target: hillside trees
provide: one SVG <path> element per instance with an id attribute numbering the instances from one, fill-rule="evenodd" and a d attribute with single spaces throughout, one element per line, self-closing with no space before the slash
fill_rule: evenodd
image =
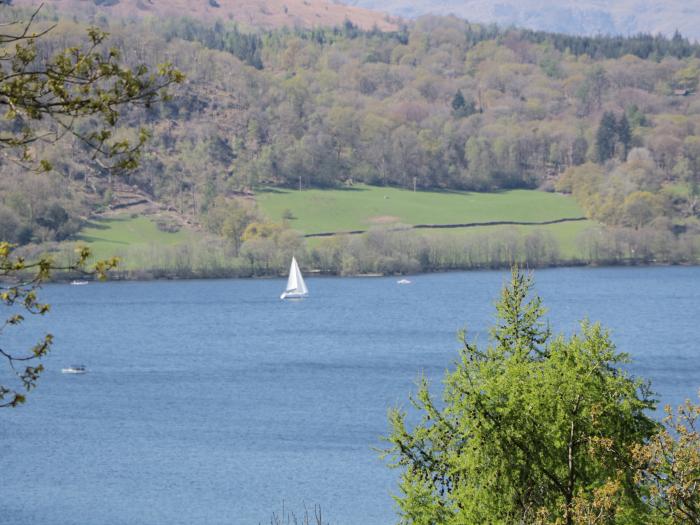
<path id="1" fill-rule="evenodd" d="M 188 221 L 206 225 L 215 198 L 253 192 L 267 186 L 331 187 L 361 182 L 417 189 L 495 190 L 514 187 L 551 188 L 568 169 L 591 161 L 604 166 L 605 177 L 594 186 L 583 207 L 609 227 L 634 229 L 624 212 L 624 200 L 635 191 L 651 191 L 663 201 L 645 227 L 663 235 L 693 234 L 697 214 L 693 140 L 700 136 L 700 104 L 695 96 L 674 93 L 674 77 L 692 79 L 697 47 L 659 38 L 582 39 L 478 26 L 454 18 L 428 17 L 407 26 L 401 33 L 366 32 L 341 28 L 257 31 L 225 22 L 212 27 L 183 19 L 166 23 L 108 21 L 113 41 L 129 68 L 167 56 L 188 73 L 187 87 L 170 100 L 152 106 L 144 113 L 123 109 L 116 134 L 137 141 L 140 127 L 150 126 L 154 135 L 148 154 L 126 180 L 154 200 L 187 216 Z M 70 220 L 58 229 L 39 224 L 25 206 L 28 189 L 10 182 L 12 198 L 0 191 L 2 209 L 18 210 L 12 229 L 18 242 L 60 240 L 76 230 L 80 217 L 109 204 L 109 175 L 79 140 L 70 138 L 56 147 L 34 142 L 33 151 L 71 181 L 54 201 L 68 213 Z M 41 41 L 49 52 L 75 44 L 78 24 L 63 20 Z M 654 167 L 641 168 L 628 158 L 636 148 L 646 150 Z M 254 48 L 264 66 L 259 70 L 241 50 Z M 615 125 L 599 126 L 605 113 L 614 115 Z M 238 43 L 236 52 L 222 40 L 228 33 Z"/>
<path id="2" fill-rule="evenodd" d="M 185 40 L 200 42 L 209 48 L 229 52 L 241 60 L 257 69 L 263 69 L 263 63 L 261 58 L 262 40 L 259 35 L 241 32 L 236 24 L 224 25 L 220 20 L 211 27 L 200 21 L 188 18 L 167 18 L 163 23 L 163 34 L 168 41 L 174 38 L 181 38 Z"/>
<path id="3" fill-rule="evenodd" d="M 608 64 L 576 62 L 547 43 L 531 43 L 529 34 L 515 31 L 502 36 L 507 45 L 494 42 L 497 35 L 455 20 L 435 18 L 422 20 L 409 30 L 408 44 L 393 34 L 354 32 L 348 36 L 342 30 L 278 31 L 262 38 L 264 69 L 258 72 L 235 67 L 253 82 L 239 87 L 249 111 L 234 115 L 230 127 L 248 127 L 252 119 L 266 130 L 253 141 L 244 141 L 235 152 L 236 171 L 246 180 L 268 181 L 296 187 L 300 176 L 313 185 L 334 185 L 348 178 L 411 187 L 415 176 L 420 187 L 471 187 L 469 181 L 482 178 L 465 176 L 469 171 L 464 151 L 471 136 L 485 137 L 495 151 L 495 139 L 503 139 L 495 159 L 499 167 L 490 171 L 490 181 L 476 187 L 531 186 L 540 183 L 543 171 L 582 163 L 582 150 L 590 139 L 591 120 L 599 118 L 599 108 L 617 102 L 610 82 L 655 89 L 656 80 L 635 83 L 640 75 L 660 79 L 659 66 L 645 64 L 633 78 L 611 77 Z M 359 123 L 370 115 L 384 121 L 383 141 L 369 143 L 362 140 L 363 126 L 337 127 L 332 118 L 346 108 Z M 626 130 L 623 122 L 616 139 L 616 153 L 621 159 L 632 146 L 633 129 Z M 449 126 L 468 129 L 459 145 L 450 140 L 432 141 Z M 578 74 L 583 79 L 584 91 L 574 89 L 569 100 L 561 94 L 561 81 L 573 80 Z M 533 65 L 543 57 L 559 67 L 559 74 L 550 76 Z M 262 171 L 257 158 L 264 148 L 271 148 L 271 157 L 282 162 L 266 164 Z M 539 130 L 541 122 L 563 124 L 554 136 Z M 318 148 L 336 151 L 333 163 L 317 155 Z M 507 136 L 486 131 L 487 127 L 509 130 Z M 563 112 L 577 118 L 563 121 L 552 116 Z M 417 145 L 417 155 L 407 155 L 406 145 Z M 254 84 L 255 98 L 245 95 Z M 587 108 L 579 115 L 578 100 Z M 216 49 L 205 37 L 198 40 Z"/>
<path id="4" fill-rule="evenodd" d="M 682 155 L 675 167 L 676 173 L 683 181 L 687 183 L 690 192 L 693 197 L 697 197 L 700 190 L 700 137 L 690 136 L 684 139 Z"/>
<path id="5" fill-rule="evenodd" d="M 228 200 L 219 195 L 215 200 L 207 216 L 207 226 L 209 230 L 223 237 L 232 243 L 233 251 L 233 255 L 238 257 L 243 240 L 244 235 L 249 225 L 260 220 L 259 214 L 251 202 L 241 199 Z"/>
<path id="6" fill-rule="evenodd" d="M 48 160 L 35 157 L 34 146 L 39 143 L 52 144 L 66 136 L 74 137 L 89 150 L 94 159 L 100 158 L 104 169 L 117 172 L 135 168 L 148 133 L 143 129 L 134 141 L 129 141 L 114 133 L 123 106 L 147 106 L 163 98 L 168 85 L 182 81 L 181 73 L 166 63 L 153 72 L 143 64 L 133 68 L 124 67 L 119 50 L 106 47 L 106 33 L 94 28 L 89 30 L 82 45 L 66 47 L 52 54 L 42 47 L 43 39 L 52 28 L 36 21 L 37 10 L 24 21 L 11 20 L 4 24 L 0 36 L 0 104 L 5 110 L 0 130 L 0 146 L 4 154 L 3 164 L 7 166 L 8 160 L 24 166 L 27 172 L 37 165 L 40 172 L 50 171 L 52 166 Z M 23 321 L 22 311 L 40 315 L 48 312 L 49 306 L 38 301 L 37 288 L 56 270 L 83 270 L 90 255 L 89 250 L 81 249 L 72 262 L 66 265 L 58 265 L 50 256 L 28 261 L 14 253 L 15 246 L 0 238 L 0 278 L 4 284 L 0 285 L 0 299 L 9 312 L 3 330 Z M 34 363 L 49 351 L 53 337 L 48 333 L 28 352 L 0 346 L 0 355 L 7 366 L 3 369 L 11 374 L 9 383 L 3 378 L 0 388 L 0 407 L 16 406 L 24 402 L 26 392 L 34 387 L 43 369 L 42 365 Z M 66 211 L 55 202 L 39 210 L 39 204 L 28 201 L 25 206 L 43 228 L 58 230 L 70 220 Z M 115 260 L 97 262 L 91 271 L 100 277 L 116 264 Z M 11 241 L 20 241 L 22 236 L 3 227 Z M 5 17 L 9 8 L 0 5 L 0 13 Z"/>
<path id="7" fill-rule="evenodd" d="M 88 207 L 75 199 L 73 191 L 57 177 L 29 172 L 19 177 L 5 177 L 0 180 L 0 192 L 3 196 L 1 208 L 13 217 L 11 221 L 5 221 L 3 233 L 0 238 L 14 244 L 25 244 L 33 240 L 41 242 L 65 239 L 79 229 L 81 223 L 76 219 L 76 215 L 87 214 Z"/>
<path id="8" fill-rule="evenodd" d="M 600 149 L 602 157 L 623 159 L 633 146 L 647 146 L 667 172 L 672 174 L 680 142 L 695 133 L 693 124 L 679 129 L 670 143 L 660 128 L 650 133 L 638 128 L 657 126 L 650 116 L 677 112 L 663 82 L 692 62 L 674 58 L 655 62 L 628 56 L 609 61 L 577 55 L 604 42 L 592 38 L 571 54 L 563 52 L 547 38 L 522 31 L 486 29 L 454 19 L 432 17 L 407 28 L 408 42 L 399 34 L 325 29 L 247 33 L 226 23 L 207 28 L 199 22 L 174 19 L 163 27 L 147 23 L 130 27 L 131 40 L 117 23 L 112 26 L 125 57 L 169 55 L 190 75 L 189 89 L 170 102 L 149 112 L 149 118 L 177 118 L 187 126 L 161 126 L 156 135 L 158 164 L 149 163 L 148 173 L 135 173 L 132 180 L 159 200 L 181 200 L 179 188 L 160 182 L 184 166 L 189 187 L 203 188 L 212 183 L 219 192 L 270 184 L 297 186 L 300 178 L 310 185 L 333 186 L 350 179 L 412 188 L 414 176 L 419 187 L 476 189 L 540 185 L 545 178 L 597 156 L 592 147 L 602 111 L 612 111 L 616 116 L 612 154 Z M 223 46 L 220 36 L 231 32 L 240 42 L 255 41 L 265 68 L 250 67 L 246 57 Z M 486 141 L 493 154 L 494 168 L 470 170 L 466 153 L 468 140 Z M 147 38 L 150 44 L 132 52 L 129 41 Z M 372 119 L 382 124 L 379 135 L 363 127 Z M 136 118 L 122 121 L 132 128 L 141 124 Z M 224 155 L 218 155 L 222 142 L 232 148 Z M 193 200 L 187 212 L 195 215 Z"/>
<path id="9" fill-rule="evenodd" d="M 628 120 L 625 114 L 623 113 L 618 120 L 616 128 L 617 138 L 622 148 L 622 153 L 621 158 L 624 162 L 627 158 L 628 152 L 630 148 L 632 137 L 630 125 Z"/>
<path id="10" fill-rule="evenodd" d="M 617 139 L 617 124 L 614 113 L 610 112 L 605 112 L 600 122 L 596 136 L 596 141 L 597 159 L 599 163 L 604 163 L 613 157 L 615 149 L 615 143 Z"/>
<path id="11" fill-rule="evenodd" d="M 265 222 L 250 222 L 243 233 L 242 237 L 241 256 L 248 261 L 251 275 L 263 275 L 278 274 L 285 268 L 292 256 L 296 256 L 303 260 L 305 256 L 305 247 L 302 240 L 296 232 L 287 228 L 285 224 L 281 224 Z"/>
<path id="12" fill-rule="evenodd" d="M 471 100 L 467 101 L 464 96 L 461 90 L 458 89 L 453 98 L 451 102 L 451 106 L 456 117 L 466 117 L 470 116 L 476 112 L 475 103 Z"/>

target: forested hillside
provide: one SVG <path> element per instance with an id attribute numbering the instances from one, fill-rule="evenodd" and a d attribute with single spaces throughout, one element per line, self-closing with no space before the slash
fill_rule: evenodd
<path id="1" fill-rule="evenodd" d="M 245 225 L 265 220 L 251 199 L 260 187 L 317 188 L 346 187 L 359 182 L 403 188 L 490 191 L 509 188 L 535 188 L 572 192 L 589 217 L 608 225 L 606 245 L 589 249 L 591 259 L 624 260 L 644 254 L 644 260 L 696 260 L 700 181 L 700 100 L 696 94 L 700 69 L 700 47 L 680 37 L 586 38 L 474 25 L 452 17 L 428 17 L 395 32 L 363 31 L 348 22 L 334 29 L 245 31 L 231 22 L 210 23 L 182 18 L 122 22 L 117 19 L 93 18 L 111 33 L 111 40 L 131 64 L 171 61 L 187 75 L 187 83 L 170 101 L 152 108 L 145 120 L 126 114 L 124 136 L 134 136 L 143 125 L 154 134 L 140 168 L 122 181 L 151 200 L 218 236 L 234 237 L 236 247 L 245 240 Z M 11 164 L 4 164 L 0 193 L 1 236 L 19 243 L 65 239 L 76 232 L 85 216 L 112 204 L 116 182 L 78 143 L 69 139 L 50 154 L 54 175 L 13 177 Z M 59 20 L 43 46 L 66 47 L 83 31 L 83 21 Z M 221 216 L 238 216 L 235 228 Z M 45 11 L 44 18 L 58 18 L 55 12 Z"/>

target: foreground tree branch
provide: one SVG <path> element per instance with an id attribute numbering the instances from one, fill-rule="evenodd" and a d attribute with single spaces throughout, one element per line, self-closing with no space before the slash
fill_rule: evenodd
<path id="1" fill-rule="evenodd" d="M 84 45 L 65 48 L 43 61 L 38 51 L 40 39 L 50 33 L 52 26 L 33 31 L 38 10 L 25 22 L 17 21 L 6 26 L 4 35 L 0 35 L 0 106 L 5 108 L 4 119 L 12 125 L 10 129 L 0 130 L 0 149 L 15 150 L 22 161 L 33 160 L 29 146 L 37 140 L 56 141 L 64 132 L 70 132 L 90 147 L 96 155 L 109 160 L 109 167 L 113 169 L 131 169 L 135 167 L 142 147 L 148 137 L 146 130 L 142 130 L 136 143 L 114 138 L 114 130 L 119 119 L 121 107 L 147 106 L 168 98 L 167 87 L 183 81 L 184 76 L 168 62 L 151 69 L 143 63 L 132 68 L 124 66 L 120 50 L 107 46 L 108 33 L 96 28 L 88 28 Z M 77 124 L 92 116 L 93 124 L 87 132 L 78 130 Z M 43 170 L 51 169 L 49 165 L 39 163 Z M 0 13 L 7 11 L 7 7 L 0 7 Z"/>
<path id="2" fill-rule="evenodd" d="M 107 47 L 108 34 L 96 28 L 88 28 L 83 44 L 63 49 L 48 57 L 39 52 L 41 40 L 49 35 L 54 26 L 42 26 L 38 21 L 39 7 L 24 20 L 11 20 L 0 25 L 0 108 L 4 108 L 0 129 L 0 167 L 5 160 L 20 163 L 28 169 L 47 172 L 52 168 L 48 161 L 34 157 L 31 146 L 36 142 L 54 143 L 66 135 L 73 135 L 92 151 L 92 157 L 106 171 L 119 173 L 136 167 L 149 134 L 146 129 L 141 129 L 136 140 L 130 141 L 115 137 L 115 132 L 122 112 L 127 108 L 146 107 L 168 98 L 167 87 L 183 82 L 184 76 L 168 63 L 151 68 L 143 64 L 131 68 L 124 65 L 119 49 Z M 10 313 L 0 331 L 23 322 L 23 314 L 44 315 L 49 311 L 49 305 L 39 302 L 37 289 L 57 271 L 81 272 L 104 280 L 107 272 L 117 265 L 117 259 L 100 261 L 88 268 L 90 252 L 87 248 L 80 248 L 72 261 L 59 262 L 47 256 L 29 262 L 14 253 L 15 246 L 0 239 L 0 300 Z M 54 337 L 47 333 L 28 351 L 7 348 L 0 344 L 0 357 L 10 375 L 9 382 L 0 374 L 0 407 L 13 407 L 25 402 L 26 394 L 35 387 L 44 367 L 38 361 L 49 352 Z M 5 5 L 1 5 L 0 16 L 12 11 Z"/>

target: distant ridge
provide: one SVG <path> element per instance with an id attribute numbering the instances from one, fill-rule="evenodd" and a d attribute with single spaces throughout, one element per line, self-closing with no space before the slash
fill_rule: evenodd
<path id="1" fill-rule="evenodd" d="M 505 26 L 513 25 L 532 29 L 582 35 L 616 34 L 629 35 L 640 33 L 663 34 L 670 37 L 677 29 L 683 36 L 700 41 L 700 2 L 694 0 L 494 0 L 341 0 L 346 4 L 387 11 L 395 15 L 406 17 L 416 17 L 427 14 L 444 15 L 452 14 L 478 23 L 495 23 Z"/>
<path id="2" fill-rule="evenodd" d="M 98 14 L 122 17 L 139 17 L 152 16 L 159 17 L 186 16 L 206 21 L 231 20 L 249 26 L 265 28 L 333 26 L 342 25 L 347 19 L 360 28 L 369 30 L 375 27 L 384 31 L 397 29 L 397 21 L 385 13 L 336 3 L 326 0 L 10 0 L 11 5 L 24 7 L 37 6 L 42 3 L 64 12 L 78 12 L 85 15 Z"/>

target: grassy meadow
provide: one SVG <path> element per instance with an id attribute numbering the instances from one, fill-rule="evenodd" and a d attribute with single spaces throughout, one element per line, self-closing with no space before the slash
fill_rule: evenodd
<path id="1" fill-rule="evenodd" d="M 280 222 L 285 220 L 291 228 L 303 234 L 365 230 L 395 224 L 411 225 L 424 224 L 457 224 L 502 221 L 527 222 L 542 222 L 583 216 L 583 212 L 572 198 L 563 195 L 531 190 L 515 190 L 490 193 L 456 192 L 415 192 L 392 188 L 360 185 L 350 189 L 293 191 L 284 189 L 269 189 L 258 193 L 257 200 L 260 211 L 269 221 Z M 77 240 L 88 245 L 97 259 L 118 255 L 122 258 L 121 269 L 129 271 L 161 268 L 177 275 L 189 275 L 192 271 L 214 275 L 236 268 L 236 274 L 246 273 L 246 259 L 234 260 L 223 244 L 217 247 L 210 243 L 203 249 L 201 245 L 202 236 L 186 228 L 174 233 L 162 232 L 151 217 L 124 213 L 113 217 L 93 220 L 82 231 Z M 496 245 L 509 242 L 514 238 L 523 240 L 535 232 L 545 233 L 548 239 L 556 242 L 559 261 L 572 261 L 580 259 L 581 253 L 577 241 L 581 233 L 596 224 L 592 220 L 542 225 L 497 225 L 442 229 L 417 229 L 409 235 L 413 238 L 426 237 L 455 254 L 472 246 Z M 309 238 L 306 242 L 308 249 L 323 249 L 330 238 Z"/>
<path id="2" fill-rule="evenodd" d="M 581 248 L 578 238 L 584 231 L 597 225 L 596 221 L 581 221 L 542 225 L 510 225 L 482 226 L 444 230 L 428 230 L 434 235 L 446 236 L 462 243 L 486 234 L 502 234 L 506 232 L 514 232 L 523 237 L 537 231 L 550 234 L 558 243 L 561 260 L 577 260 L 582 257 Z M 418 230 L 424 232 L 427 230 Z"/>
<path id="3" fill-rule="evenodd" d="M 416 192 L 400 189 L 359 185 L 352 188 L 337 190 L 307 190 L 301 191 L 272 189 L 258 193 L 257 201 L 262 211 L 273 220 L 281 221 L 286 210 L 294 217 L 288 222 L 292 228 L 305 234 L 365 230 L 378 225 L 396 223 L 409 225 L 424 224 L 447 224 L 498 221 L 538 222 L 580 217 L 585 215 L 572 197 L 532 190 L 514 190 L 491 193 L 422 191 Z M 564 235 L 581 227 L 569 227 L 558 230 Z"/>
<path id="4" fill-rule="evenodd" d="M 183 230 L 173 233 L 161 231 L 148 216 L 140 216 L 132 217 L 129 213 L 108 218 L 104 218 L 90 221 L 86 227 L 82 229 L 76 240 L 80 243 L 89 246 L 93 252 L 95 259 L 102 259 L 114 256 L 122 256 L 128 251 L 138 248 L 165 246 L 170 246 L 189 241 L 193 238 L 193 233 Z M 124 262 L 127 268 L 131 266 L 127 257 Z"/>

